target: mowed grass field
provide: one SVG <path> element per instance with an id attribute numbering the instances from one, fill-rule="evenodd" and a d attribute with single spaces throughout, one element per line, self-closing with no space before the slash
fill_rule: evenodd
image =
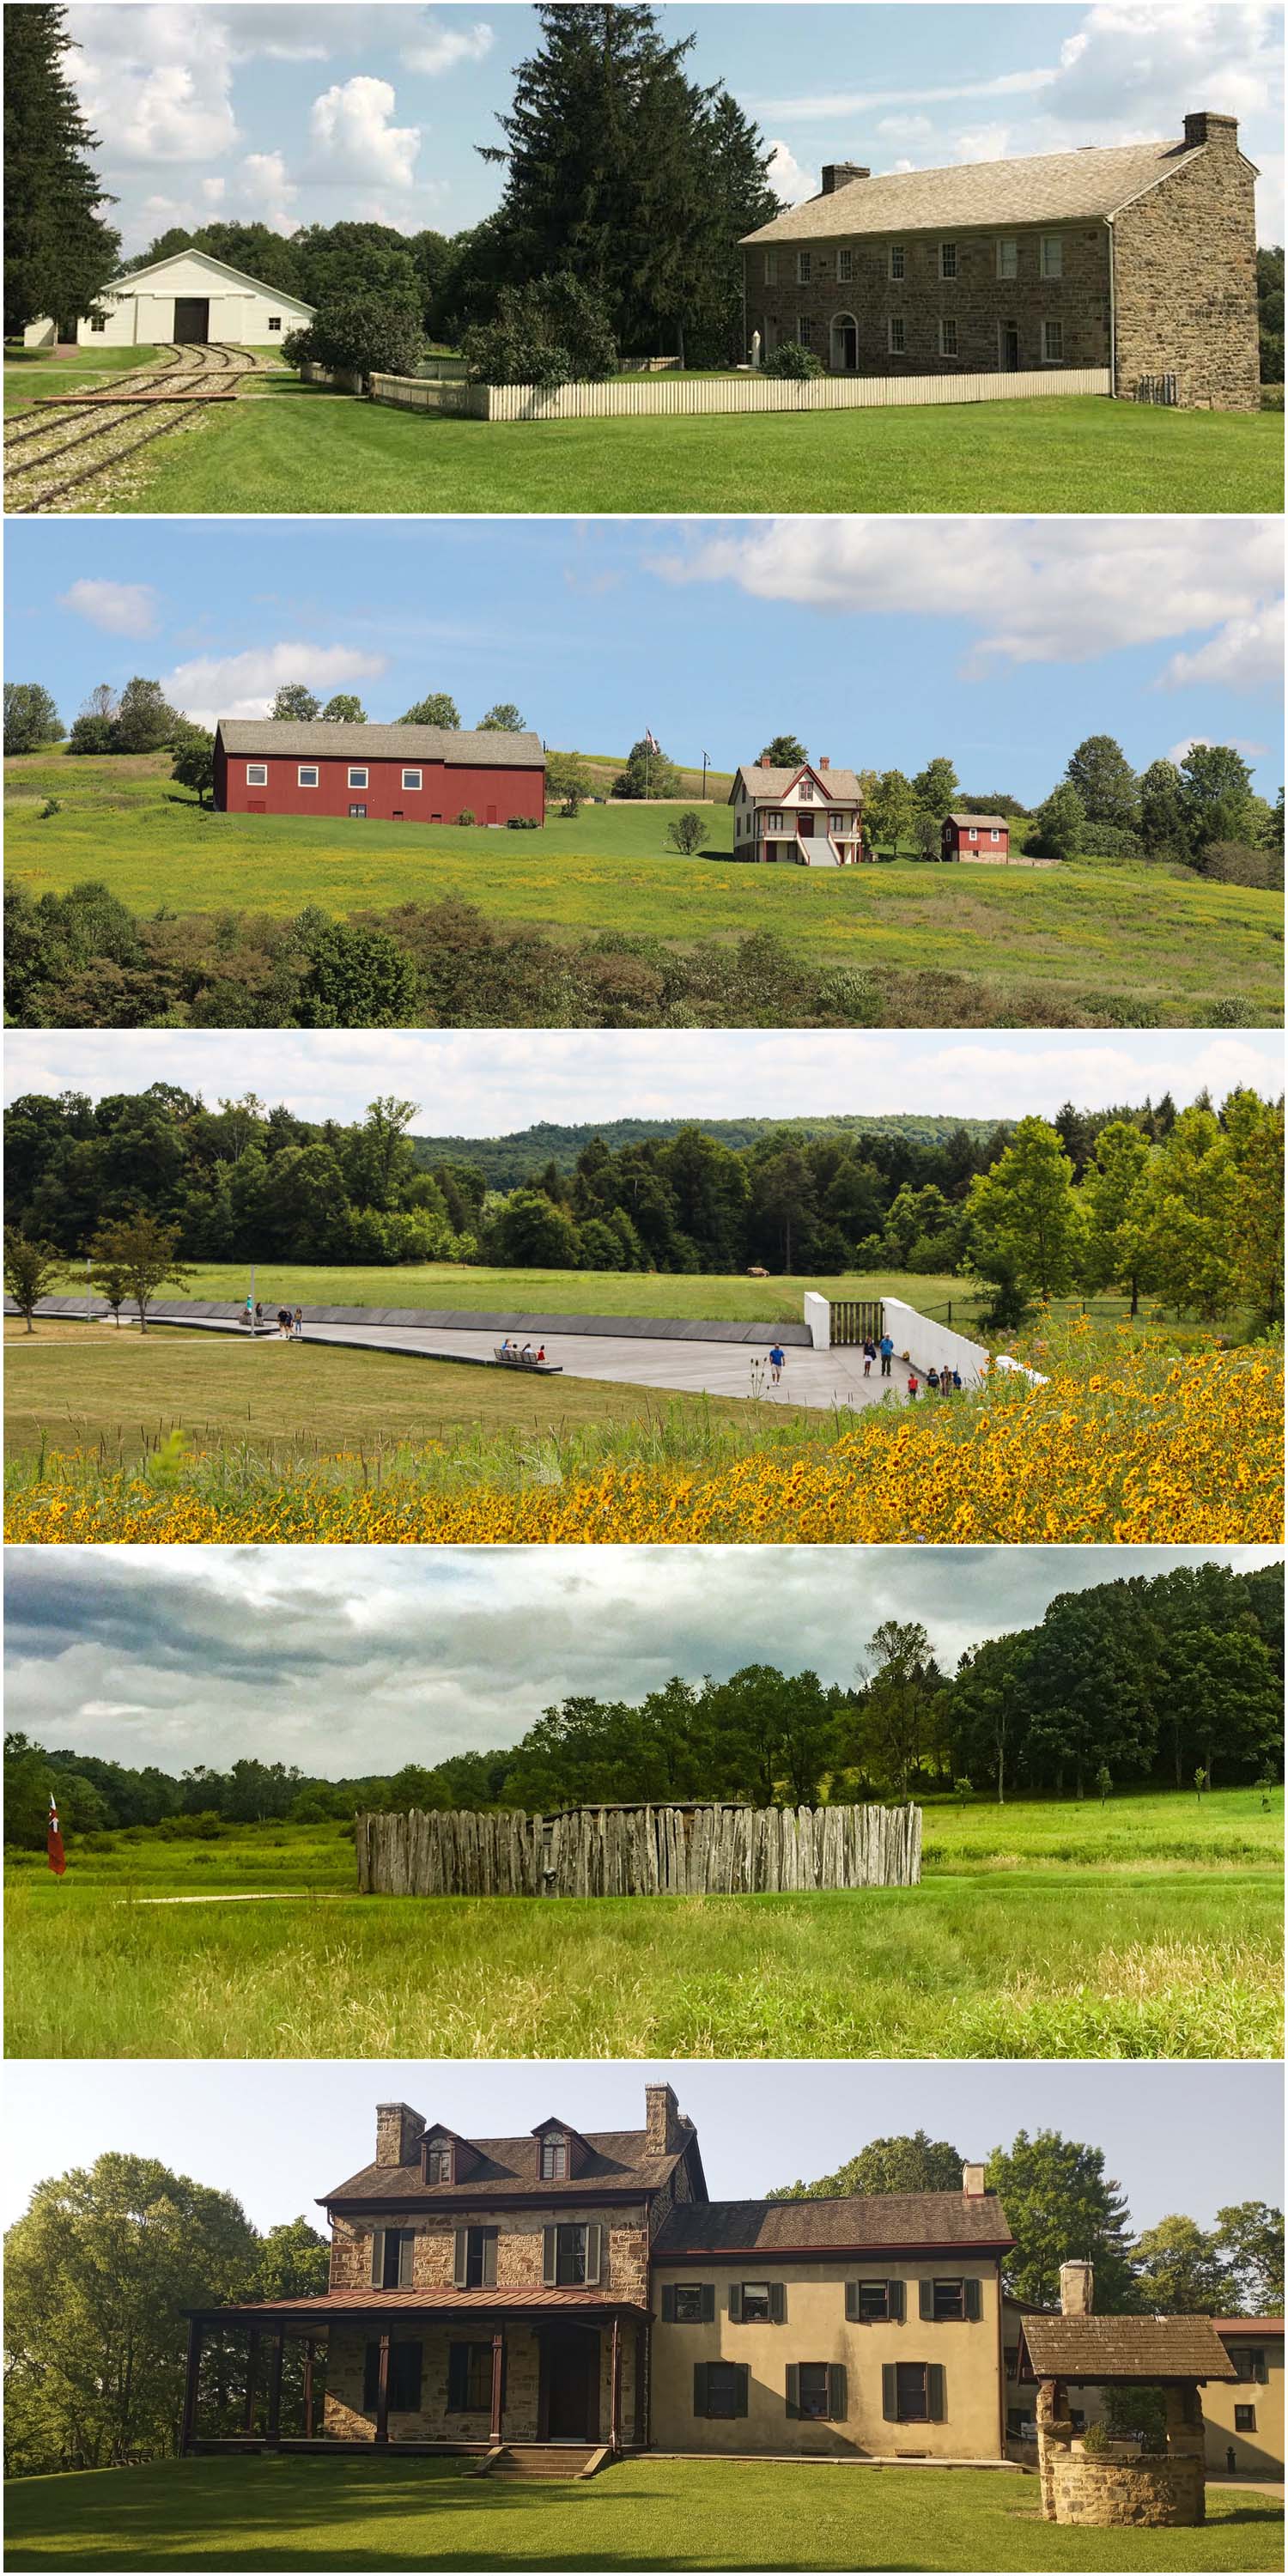
<path id="1" fill-rule="evenodd" d="M 4 410 L 7 416 L 31 408 L 45 398 L 62 394 L 80 394 L 111 383 L 113 377 L 145 367 L 157 356 L 153 345 L 140 344 L 136 346 L 98 349 L 82 348 L 70 359 L 47 357 L 43 353 L 6 350 L 3 375 Z"/>
<path id="2" fill-rule="evenodd" d="M 341 1826 L 236 1828 L 210 1844 L 121 1834 L 110 1851 L 70 1850 L 67 1877 L 56 1883 L 40 1855 L 9 1856 L 6 1937 L 8 2053 L 24 2056 L 676 2055 L 680 2056 L 1245 2057 L 1279 2053 L 1283 1803 L 1246 1790 L 1215 1791 L 1203 1801 L 1148 1792 L 1109 1801 L 928 1808 L 925 1875 L 919 1889 L 744 1898 L 414 1900 L 356 1895 L 353 1845 Z"/>
<path id="3" fill-rule="evenodd" d="M 9 2482 L 6 2565 L 13 2570 L 380 2570 L 396 2568 L 900 2570 L 1111 2571 L 1117 2576 L 1155 2570 L 1242 2575 L 1281 2565 L 1283 2512 L 1273 2497 L 1209 2485 L 1206 2526 L 1197 2530 L 1089 2531 L 1043 2522 L 1036 2476 L 1013 2471 L 867 2469 L 857 2464 L 701 2460 L 650 2455 L 623 2460 L 591 2481 L 504 2485 L 470 2476 L 468 2462 L 370 2457 L 201 2459 Z"/>
<path id="4" fill-rule="evenodd" d="M 1056 868 L 945 866 L 908 857 L 850 870 L 722 864 L 705 853 L 686 859 L 666 845 L 674 806 L 587 806 L 574 821 L 553 813 L 537 835 L 448 825 L 407 830 L 394 824 L 212 815 L 169 782 L 169 756 L 70 759 L 55 749 L 5 763 L 8 870 L 36 895 L 99 879 L 135 913 L 289 915 L 316 903 L 336 916 L 453 898 L 478 906 L 496 927 L 519 926 L 561 939 L 617 934 L 678 948 L 770 930 L 802 965 L 981 976 L 1004 1004 L 1009 990 L 1031 1018 L 1033 997 L 1112 1024 L 1196 1022 L 1237 996 L 1260 1026 L 1282 1019 L 1283 893 L 1217 884 L 1168 868 L 1083 862 Z M 703 809 L 713 852 L 732 848 L 732 813 L 712 796 Z M 51 796 L 63 810 L 41 815 Z"/>
<path id="5" fill-rule="evenodd" d="M 815 413 L 502 424 L 405 413 L 281 380 L 236 403 L 140 476 L 123 509 L 148 512 L 524 513 L 659 512 L 1274 512 L 1283 506 L 1283 425 L 1281 416 L 1172 411 L 1089 397 Z"/>

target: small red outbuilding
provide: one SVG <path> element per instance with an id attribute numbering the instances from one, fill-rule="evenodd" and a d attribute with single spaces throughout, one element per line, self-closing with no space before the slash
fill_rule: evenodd
<path id="1" fill-rule="evenodd" d="M 941 854 L 944 860 L 975 860 L 1001 862 L 1009 860 L 1009 824 L 1006 817 L 990 814 L 952 813 L 944 820 L 941 838 Z"/>
<path id="2" fill-rule="evenodd" d="M 504 826 L 513 821 L 545 822 L 545 757 L 539 736 L 532 732 L 455 731 L 427 726 L 225 719 L 215 729 L 214 803 L 221 812 L 453 824 L 467 814 L 480 825 Z"/>

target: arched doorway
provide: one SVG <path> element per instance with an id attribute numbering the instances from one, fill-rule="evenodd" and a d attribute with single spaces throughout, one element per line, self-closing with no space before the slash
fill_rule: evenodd
<path id="1" fill-rule="evenodd" d="M 830 367 L 832 372 L 855 372 L 857 368 L 857 325 L 854 315 L 841 314 L 833 317 L 830 327 Z"/>

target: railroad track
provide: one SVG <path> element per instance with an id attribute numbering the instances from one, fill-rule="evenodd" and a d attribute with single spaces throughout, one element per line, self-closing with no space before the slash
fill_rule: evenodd
<path id="1" fill-rule="evenodd" d="M 66 497 L 106 477 L 152 442 L 180 430 L 209 397 L 212 381 L 235 390 L 241 380 L 261 371 L 261 362 L 247 351 L 203 344 L 187 349 L 168 344 L 161 365 L 131 371 L 120 380 L 117 400 L 99 393 L 58 406 L 58 416 L 35 421 L 26 413 L 5 431 L 6 508 L 14 515 L 34 515 L 58 506 Z M 161 385 L 153 398 L 166 415 L 156 423 L 144 424 L 139 389 L 147 393 Z"/>

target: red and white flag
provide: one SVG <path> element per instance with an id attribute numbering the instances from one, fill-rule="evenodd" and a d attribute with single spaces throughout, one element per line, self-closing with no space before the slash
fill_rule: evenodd
<path id="1" fill-rule="evenodd" d="M 51 1791 L 49 1802 L 49 1818 L 47 1840 L 48 1863 L 51 1870 L 61 1878 L 65 1871 L 65 1857 L 56 1802 Z"/>
<path id="2" fill-rule="evenodd" d="M 650 730 L 646 729 L 646 744 L 651 752 L 656 753 L 660 752 L 660 746 Z"/>

